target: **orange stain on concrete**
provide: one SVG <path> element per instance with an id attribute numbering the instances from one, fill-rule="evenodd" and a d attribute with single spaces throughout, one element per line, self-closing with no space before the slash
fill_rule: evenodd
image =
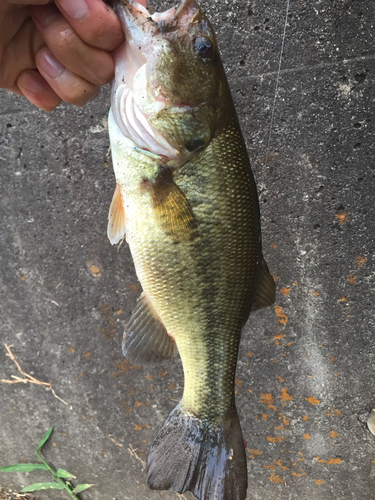
<path id="1" fill-rule="evenodd" d="M 272 394 L 268 393 L 261 393 L 260 396 L 260 403 L 265 404 L 267 404 L 267 409 L 274 409 L 276 412 L 276 407 L 272 404 L 274 401 Z"/>
<path id="2" fill-rule="evenodd" d="M 279 435 L 277 435 L 274 437 L 268 436 L 266 437 L 267 441 L 274 443 L 279 442 L 281 443 L 282 442 L 286 439 L 285 438 Z"/>
<path id="3" fill-rule="evenodd" d="M 302 418 L 302 420 L 306 421 L 307 420 L 308 420 L 307 414 L 306 416 L 305 414 Z"/>
<path id="4" fill-rule="evenodd" d="M 88 351 L 84 351 L 83 354 L 85 358 L 89 358 L 91 355 L 92 354 Z"/>
<path id="5" fill-rule="evenodd" d="M 136 431 L 141 430 L 142 430 L 142 426 L 139 424 L 135 424 L 134 426 L 134 430 L 138 430 Z"/>
<path id="6" fill-rule="evenodd" d="M 275 306 L 275 312 L 279 319 L 278 320 L 281 324 L 286 325 L 288 318 L 286 314 L 284 312 L 281 306 Z"/>
<path id="7" fill-rule="evenodd" d="M 254 459 L 255 459 L 255 456 L 260 455 L 262 455 L 262 452 L 258 449 L 249 449 L 249 458 Z"/>
<path id="8" fill-rule="evenodd" d="M 242 385 L 243 385 L 241 380 L 238 378 L 236 378 L 235 381 L 235 385 L 238 387 L 242 387 Z"/>
<path id="9" fill-rule="evenodd" d="M 285 380 L 278 375 L 276 375 L 276 377 L 280 382 L 284 382 Z"/>
<path id="10" fill-rule="evenodd" d="M 315 405 L 320 404 L 321 402 L 321 401 L 312 396 L 308 397 L 310 398 L 305 398 L 310 404 Z"/>
<path id="11" fill-rule="evenodd" d="M 291 291 L 291 287 L 284 287 L 280 289 L 280 291 L 284 296 L 288 296 L 289 295 Z"/>
<path id="12" fill-rule="evenodd" d="M 338 437 L 340 435 L 334 431 L 331 431 L 330 434 L 331 437 L 334 438 Z"/>
<path id="13" fill-rule="evenodd" d="M 289 401 L 293 399 L 293 396 L 292 396 L 287 393 L 288 389 L 289 388 L 282 388 L 281 391 L 282 395 L 278 397 L 284 401 L 284 402 Z"/>
<path id="14" fill-rule="evenodd" d="M 303 437 L 305 440 L 310 440 L 311 436 L 309 435 L 311 434 L 305 433 L 304 432 Z"/>
<path id="15" fill-rule="evenodd" d="M 338 458 L 330 458 L 328 462 L 326 463 L 336 465 L 342 463 L 342 460 Z"/>
<path id="16" fill-rule="evenodd" d="M 339 299 L 337 300 L 340 302 L 347 302 L 347 297 L 344 296 Z"/>
<path id="17" fill-rule="evenodd" d="M 289 470 L 289 468 L 285 466 L 282 465 L 282 461 L 280 459 L 278 460 L 273 461 L 278 465 L 276 466 L 278 466 L 283 470 Z"/>
<path id="18" fill-rule="evenodd" d="M 269 477 L 269 480 L 273 483 L 284 483 L 284 481 L 280 476 L 276 475 L 273 475 Z"/>
<path id="19" fill-rule="evenodd" d="M 357 282 L 357 277 L 355 275 L 351 274 L 348 277 L 348 279 L 349 283 L 354 284 L 358 283 Z"/>
<path id="20" fill-rule="evenodd" d="M 328 416 L 343 416 L 343 414 L 341 410 L 337 409 L 331 409 L 325 414 Z"/>
<path id="21" fill-rule="evenodd" d="M 331 354 L 329 357 L 330 362 L 333 362 L 337 360 L 338 359 L 333 356 Z"/>
<path id="22" fill-rule="evenodd" d="M 347 221 L 348 219 L 348 215 L 344 212 L 340 213 L 335 214 L 335 218 L 338 219 L 338 220 L 341 225 L 344 225 Z"/>
<path id="23" fill-rule="evenodd" d="M 279 333 L 281 334 L 275 335 L 272 337 L 276 340 L 279 340 L 283 338 L 285 334 L 283 333 Z"/>
<path id="24" fill-rule="evenodd" d="M 262 418 L 265 420 L 267 420 L 268 416 L 267 414 L 262 414 Z"/>
<path id="25" fill-rule="evenodd" d="M 315 483 L 318 485 L 320 485 L 324 483 L 326 481 L 322 480 L 315 480 Z"/>
<path id="26" fill-rule="evenodd" d="M 362 268 L 365 264 L 367 261 L 367 257 L 365 256 L 358 256 L 354 261 L 358 268 Z"/>
<path id="27" fill-rule="evenodd" d="M 131 363 L 126 359 L 122 360 L 124 361 L 118 361 L 115 365 L 117 372 L 113 373 L 112 374 L 113 377 L 117 378 L 122 374 L 127 372 L 131 370 L 137 369 L 137 370 L 141 368 L 140 366 L 136 365 L 131 365 Z"/>
<path id="28" fill-rule="evenodd" d="M 75 349 L 71 346 L 70 345 L 69 350 L 70 352 L 74 353 L 75 351 Z"/>
<path id="29" fill-rule="evenodd" d="M 302 475 L 302 474 L 294 472 L 292 472 L 292 476 L 293 475 L 297 477 L 301 477 Z"/>
<path id="30" fill-rule="evenodd" d="M 254 353 L 252 352 L 248 352 L 246 355 L 246 357 L 253 357 L 254 355 Z"/>

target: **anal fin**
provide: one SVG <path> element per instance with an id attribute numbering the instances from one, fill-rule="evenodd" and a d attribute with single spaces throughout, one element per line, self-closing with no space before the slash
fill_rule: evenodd
<path id="1" fill-rule="evenodd" d="M 123 201 L 121 193 L 121 189 L 119 184 L 117 184 L 110 207 L 109 211 L 107 233 L 109 239 L 112 245 L 117 244 L 124 236 L 126 232 L 126 225 L 125 210 Z"/>
<path id="2" fill-rule="evenodd" d="M 262 258 L 261 271 L 257 293 L 251 310 L 254 311 L 273 304 L 275 300 L 275 283 L 270 273 L 267 265 L 263 257 Z"/>
<path id="3" fill-rule="evenodd" d="M 150 192 L 157 225 L 173 242 L 178 243 L 193 240 L 197 235 L 197 226 L 194 214 L 191 205 L 183 192 L 174 181 L 171 170 L 167 167 L 162 166 L 158 175 L 154 183 L 150 184 L 148 191 Z"/>
<path id="4" fill-rule="evenodd" d="M 177 355 L 178 351 L 175 341 L 167 332 L 151 303 L 146 298 L 143 293 L 139 299 L 136 307 L 130 319 L 125 328 L 123 343 L 122 347 L 124 356 L 134 365 L 153 365 Z"/>

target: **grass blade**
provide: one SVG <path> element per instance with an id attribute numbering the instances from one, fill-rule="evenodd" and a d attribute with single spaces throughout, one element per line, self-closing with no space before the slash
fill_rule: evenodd
<path id="1" fill-rule="evenodd" d="M 56 476 L 60 478 L 67 479 L 75 478 L 76 476 L 60 468 L 59 468 L 56 473 Z"/>
<path id="2" fill-rule="evenodd" d="M 64 489 L 64 485 L 54 482 L 49 482 L 45 483 L 35 483 L 22 489 L 21 493 L 27 492 L 38 491 L 49 489 L 56 489 L 60 490 Z"/>
<path id="3" fill-rule="evenodd" d="M 53 425 L 46 433 L 43 437 L 38 446 L 36 453 L 38 455 L 41 449 L 46 442 L 49 438 L 53 430 Z"/>
<path id="4" fill-rule="evenodd" d="M 29 463 L 27 464 L 18 464 L 1 467 L 0 468 L 0 472 L 29 472 L 35 470 L 48 470 L 48 468 L 43 464 L 33 464 Z"/>
<path id="5" fill-rule="evenodd" d="M 84 491 L 93 486 L 95 485 L 91 484 L 81 484 L 79 485 L 78 485 L 74 488 L 73 493 L 79 493 Z"/>

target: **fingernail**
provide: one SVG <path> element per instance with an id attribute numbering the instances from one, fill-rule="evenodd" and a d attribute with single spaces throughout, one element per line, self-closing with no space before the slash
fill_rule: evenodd
<path id="1" fill-rule="evenodd" d="M 38 94 L 43 91 L 45 87 L 44 85 L 45 81 L 44 80 L 40 75 L 28 73 L 23 77 L 22 82 L 22 88 L 29 92 L 33 94 Z"/>
<path id="2" fill-rule="evenodd" d="M 35 6 L 32 11 L 34 15 L 39 23 L 46 27 L 53 23 L 61 14 L 54 3 L 50 3 L 45 5 Z"/>
<path id="3" fill-rule="evenodd" d="M 71 19 L 78 20 L 88 15 L 89 11 L 88 5 L 85 0 L 60 0 L 59 4 L 61 8 Z"/>
<path id="4" fill-rule="evenodd" d="M 55 79 L 62 74 L 65 68 L 55 57 L 49 50 L 44 50 L 40 58 L 39 63 L 40 69 L 44 71 L 50 78 Z"/>

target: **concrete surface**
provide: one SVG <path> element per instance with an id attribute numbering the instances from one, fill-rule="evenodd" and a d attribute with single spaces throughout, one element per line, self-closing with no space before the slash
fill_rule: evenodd
<path id="1" fill-rule="evenodd" d="M 279 90 L 269 151 L 267 144 L 285 14 L 285 2 L 274 0 L 235 1 L 221 0 L 203 3 L 216 29 L 260 193 L 264 250 L 271 272 L 278 278 L 276 306 L 252 315 L 244 330 L 238 369 L 237 404 L 248 449 L 249 499 L 371 499 L 375 494 L 375 438 L 365 427 L 366 416 L 375 404 L 373 289 L 374 285 L 374 164 L 375 2 L 348 0 L 291 0 Z M 80 110 L 64 105 L 49 114 L 37 110 L 21 98 L 0 92 L 0 255 L 0 379 L 9 379 L 18 372 L 5 350 L 4 343 L 10 345 L 23 370 L 39 380 L 49 382 L 67 406 L 38 384 L 0 384 L 0 465 L 34 460 L 35 447 L 46 430 L 53 424 L 56 430 L 44 453 L 50 462 L 75 474 L 80 482 L 96 483 L 81 498 L 95 500 L 174 499 L 177 494 L 147 491 L 142 462 L 128 450 L 133 448 L 141 460 L 146 458 L 148 446 L 182 393 L 183 378 L 179 361 L 152 370 L 132 367 L 121 355 L 122 330 L 135 304 L 140 290 L 126 243 L 117 251 L 106 239 L 107 213 L 115 184 L 110 159 L 106 156 L 109 144 L 105 121 L 109 105 L 109 88 L 94 102 Z M 2 474 L 0 480 L 4 487 L 18 489 L 32 482 L 48 480 L 45 473 Z M 40 499 L 59 499 L 65 496 L 60 491 L 40 493 Z"/>

